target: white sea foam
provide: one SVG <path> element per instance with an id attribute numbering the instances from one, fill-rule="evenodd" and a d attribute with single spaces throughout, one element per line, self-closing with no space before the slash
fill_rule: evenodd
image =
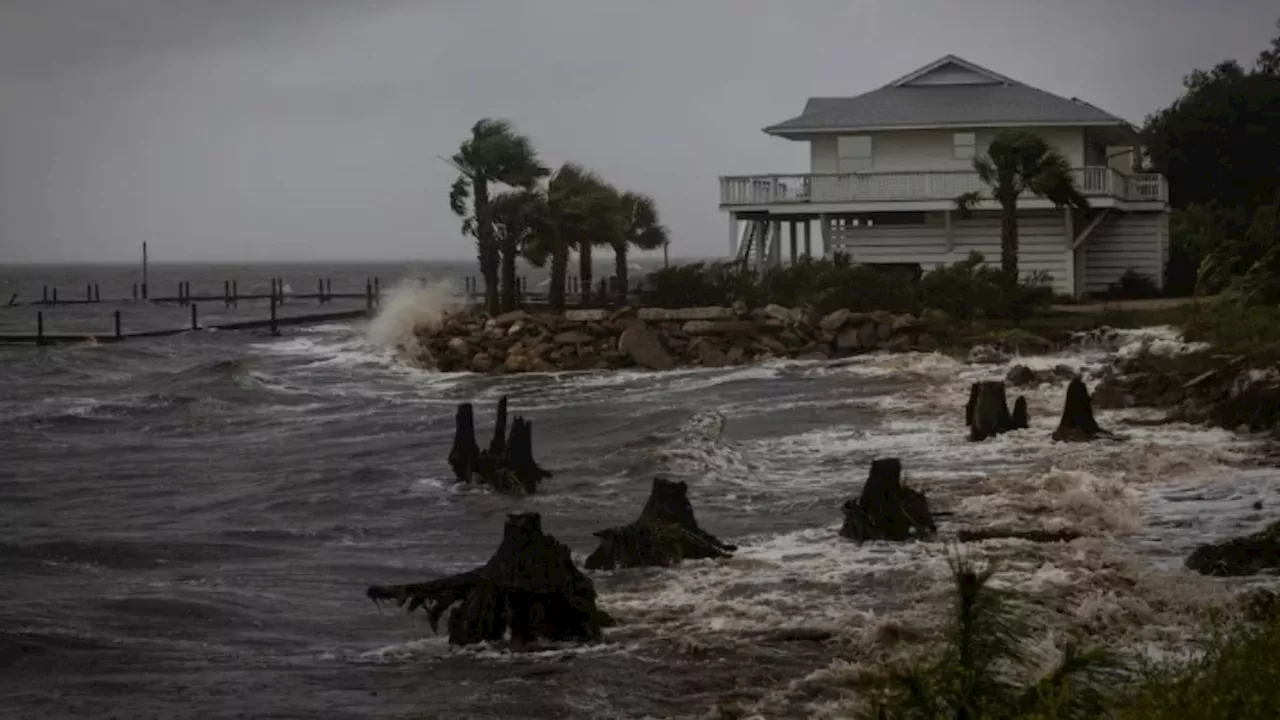
<path id="1" fill-rule="evenodd" d="M 370 322 L 367 333 L 369 341 L 376 346 L 396 350 L 413 351 L 417 349 L 417 332 L 437 329 L 447 313 L 459 309 L 462 305 L 462 295 L 454 282 L 445 280 L 428 283 L 419 280 L 405 279 L 392 288 L 383 301 L 375 318 Z"/>

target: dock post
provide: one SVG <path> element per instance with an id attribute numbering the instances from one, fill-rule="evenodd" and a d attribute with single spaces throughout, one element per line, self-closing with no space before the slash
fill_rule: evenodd
<path id="1" fill-rule="evenodd" d="M 178 289 L 178 302 L 180 306 L 185 305 L 184 296 L 184 283 L 180 281 Z"/>
<path id="2" fill-rule="evenodd" d="M 317 296 L 319 304 L 324 304 L 324 282 L 323 278 L 319 278 L 317 282 L 318 282 L 318 287 Z"/>
<path id="3" fill-rule="evenodd" d="M 94 283 L 94 303 L 100 303 L 101 301 L 100 291 L 100 287 L 98 283 Z"/>
<path id="4" fill-rule="evenodd" d="M 375 302 L 380 303 L 380 294 L 379 279 L 376 275 L 373 279 L 374 294 Z"/>
<path id="5" fill-rule="evenodd" d="M 138 298 L 138 286 L 135 282 L 132 287 L 132 299 L 136 301 Z"/>
<path id="6" fill-rule="evenodd" d="M 332 303 L 332 278 L 325 278 L 325 303 Z"/>
<path id="7" fill-rule="evenodd" d="M 370 278 L 366 278 L 366 307 L 371 310 L 373 306 L 373 290 L 372 281 Z"/>
<path id="8" fill-rule="evenodd" d="M 121 323 L 121 311 L 117 310 L 114 313 L 114 334 L 117 339 L 122 338 Z"/>
<path id="9" fill-rule="evenodd" d="M 234 280 L 232 282 L 232 302 L 233 306 L 238 307 L 238 281 Z"/>
<path id="10" fill-rule="evenodd" d="M 86 303 L 91 303 L 93 300 L 92 284 L 87 282 L 86 287 Z"/>
<path id="11" fill-rule="evenodd" d="M 279 333 L 277 323 L 277 312 L 275 300 L 273 298 L 270 302 L 270 328 L 272 336 L 279 336 Z"/>
<path id="12" fill-rule="evenodd" d="M 52 303 L 56 305 L 58 302 L 57 292 L 57 288 L 55 286 L 52 290 Z"/>
<path id="13" fill-rule="evenodd" d="M 47 304 L 49 301 L 49 289 L 47 285 L 43 285 L 42 288 L 42 304 Z"/>
<path id="14" fill-rule="evenodd" d="M 230 290 L 230 281 L 224 279 L 224 307 L 229 307 L 231 303 Z"/>
<path id="15" fill-rule="evenodd" d="M 37 345 L 45 345 L 44 332 L 44 328 L 43 311 L 37 311 Z"/>
<path id="16" fill-rule="evenodd" d="M 190 306 L 191 312 L 191 330 L 197 330 L 199 329 L 197 317 L 198 307 L 196 304 L 192 303 Z"/>

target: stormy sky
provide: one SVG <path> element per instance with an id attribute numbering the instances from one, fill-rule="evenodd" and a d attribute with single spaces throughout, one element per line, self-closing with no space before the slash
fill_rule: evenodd
<path id="1" fill-rule="evenodd" d="M 653 194 L 672 232 L 675 256 L 711 256 L 727 248 L 726 221 L 717 208 L 719 174 L 806 171 L 806 146 L 765 136 L 759 128 L 797 114 L 809 95 L 851 95 L 871 89 L 949 52 L 1061 95 L 1078 96 L 1134 122 L 1176 98 L 1184 74 L 1232 56 L 1250 62 L 1273 35 L 1278 6 L 1267 0 L 660 0 L 0 0 L 0 262 L 134 261 L 143 239 L 162 260 L 447 259 L 474 257 L 446 203 L 453 170 L 436 157 L 453 153 L 473 122 L 484 115 L 509 118 L 534 139 L 546 163 L 579 160 L 621 187 Z"/>

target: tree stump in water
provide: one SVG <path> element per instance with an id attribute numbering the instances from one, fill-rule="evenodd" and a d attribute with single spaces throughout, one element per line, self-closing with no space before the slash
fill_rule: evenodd
<path id="1" fill-rule="evenodd" d="M 684 560 L 727 557 L 737 547 L 722 542 L 699 527 L 687 494 L 687 483 L 680 481 L 672 481 L 659 477 L 654 480 L 649 498 L 638 519 L 631 524 L 595 532 L 601 544 L 585 561 L 586 569 L 611 569 L 619 567 L 665 566 L 674 564 Z"/>
<path id="2" fill-rule="evenodd" d="M 423 606 L 434 632 L 442 615 L 452 607 L 448 621 L 449 643 L 459 645 L 502 640 L 509 632 L 512 642 L 525 643 L 541 640 L 600 640 L 602 628 L 613 625 L 612 617 L 596 607 L 596 594 L 592 581 L 574 566 L 568 548 L 542 530 L 539 513 L 509 514 L 501 544 L 487 564 L 472 571 L 423 583 L 369 587 L 366 594 L 377 603 L 392 599 L 403 608 L 407 602 L 409 612 Z"/>
<path id="3" fill-rule="evenodd" d="M 936 532 L 936 525 L 924 494 L 904 486 L 901 481 L 901 462 L 895 458 L 873 460 L 869 476 L 858 499 L 846 501 L 843 508 L 845 517 L 840 533 L 844 537 L 858 541 L 875 540 L 902 541 L 927 538 Z"/>
<path id="4" fill-rule="evenodd" d="M 984 381 L 972 384 L 969 398 L 966 407 L 966 424 L 970 429 L 970 441 L 980 441 L 1008 431 L 1019 429 L 1008 409 L 1007 396 L 1004 381 Z"/>
<path id="5" fill-rule="evenodd" d="M 457 409 L 454 441 L 448 460 L 458 482 L 479 482 L 504 492 L 533 494 L 542 480 L 552 476 L 551 472 L 542 469 L 533 458 L 531 423 L 518 416 L 513 419 L 509 436 L 506 432 L 507 420 L 507 399 L 505 395 L 499 402 L 493 438 L 487 451 L 480 451 L 475 439 L 473 410 L 470 403 L 460 404 Z"/>
<path id="6" fill-rule="evenodd" d="M 1059 426 L 1052 435 L 1052 440 L 1067 442 L 1086 442 L 1101 437 L 1111 439 L 1116 439 L 1115 435 L 1100 428 L 1094 417 L 1090 395 L 1083 381 L 1078 376 L 1069 383 Z"/>
<path id="7" fill-rule="evenodd" d="M 1014 407 L 1011 417 L 1013 429 L 1025 429 L 1029 428 L 1029 414 L 1027 402 L 1024 396 L 1019 396 L 1015 401 Z"/>

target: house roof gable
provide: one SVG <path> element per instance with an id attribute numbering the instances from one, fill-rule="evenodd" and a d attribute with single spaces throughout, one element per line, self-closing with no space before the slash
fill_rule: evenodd
<path id="1" fill-rule="evenodd" d="M 801 115 L 764 129 L 768 133 L 785 137 L 794 137 L 813 133 L 944 127 L 1059 125 L 1130 126 L 1126 121 L 1081 100 L 1065 98 L 1030 86 L 955 56 L 948 55 L 905 75 L 882 87 L 857 96 L 844 98 L 810 98 Z"/>

